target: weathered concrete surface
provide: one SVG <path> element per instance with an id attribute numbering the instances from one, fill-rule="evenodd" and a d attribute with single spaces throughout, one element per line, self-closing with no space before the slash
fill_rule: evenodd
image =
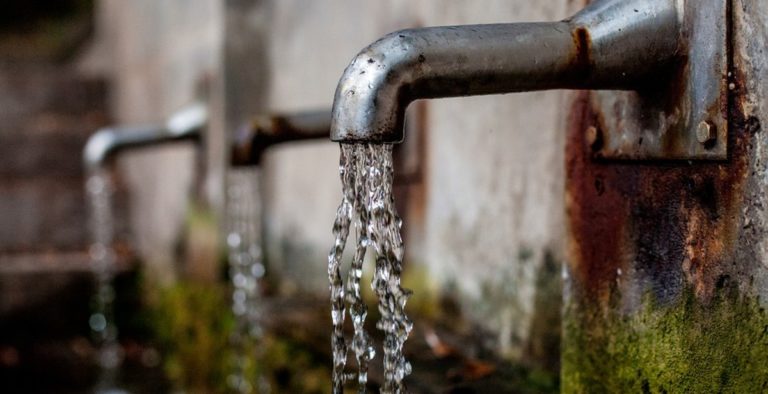
<path id="1" fill-rule="evenodd" d="M 545 261 L 550 258 L 559 266 L 562 234 L 562 165 L 563 139 L 558 131 L 561 127 L 561 94 L 557 92 L 536 93 L 443 100 L 431 104 L 427 123 L 431 131 L 427 150 L 428 164 L 425 239 L 423 260 L 438 283 L 454 285 L 471 316 L 496 333 L 498 349 L 505 354 L 520 357 L 527 349 L 535 313 L 559 310 L 558 294 L 551 294 L 550 305 L 533 309 L 538 290 L 535 284 L 544 271 Z M 451 2 L 449 7 L 435 1 L 428 12 L 433 15 L 426 24 L 458 24 L 558 20 L 569 15 L 565 1 L 528 2 L 491 1 L 481 7 L 471 2 Z M 538 338 L 548 335 L 540 329 L 548 329 L 550 334 L 558 335 L 558 326 L 539 327 Z M 550 274 L 546 281 L 559 281 L 559 274 Z M 557 345 L 547 352 L 557 353 Z"/>
<path id="2" fill-rule="evenodd" d="M 420 285 L 416 297 L 433 288 L 460 299 L 466 312 L 496 334 L 491 345 L 511 356 L 552 357 L 557 351 L 556 339 L 531 343 L 531 331 L 558 334 L 560 243 L 563 235 L 562 200 L 562 94 L 550 92 L 428 102 L 424 111 L 425 148 L 421 157 L 424 170 L 422 183 L 412 191 L 408 209 L 407 237 L 408 265 L 406 272 L 426 272 L 430 282 Z M 104 5 L 116 8 L 106 14 L 122 16 L 116 20 L 114 46 L 117 88 L 115 104 L 120 121 L 150 121 L 160 119 L 191 96 L 196 71 L 211 69 L 223 78 L 214 84 L 215 105 L 228 110 L 216 120 L 216 129 L 232 132 L 249 114 L 269 110 L 288 112 L 331 107 L 335 86 L 345 66 L 361 48 L 386 33 L 399 28 L 449 24 L 549 20 L 564 18 L 580 5 L 563 0 L 529 1 L 410 0 L 382 1 L 230 0 L 220 10 L 208 2 L 157 4 L 146 1 L 128 3 L 105 0 Z M 327 290 L 326 258 L 332 239 L 330 229 L 340 193 L 337 169 L 338 147 L 328 141 L 285 145 L 267 153 L 264 170 L 266 259 L 272 274 L 291 287 L 324 294 Z M 137 193 L 131 206 L 139 207 L 133 224 L 141 254 L 162 272 L 172 272 L 170 263 L 189 184 L 190 152 L 142 153 L 126 160 L 130 184 Z M 217 169 L 207 181 L 207 192 L 214 205 L 221 205 L 223 169 Z M 223 18 L 226 34 L 217 45 L 215 27 Z M 190 8 L 184 16 L 172 13 L 178 8 Z M 213 145 L 224 142 L 222 134 L 215 134 Z M 225 60 L 220 70 L 214 62 L 218 55 Z M 222 149 L 209 144 L 209 153 Z"/>
<path id="3" fill-rule="evenodd" d="M 420 190 L 424 203 L 421 207 L 409 208 L 409 222 L 420 224 L 409 228 L 406 240 L 407 271 L 426 271 L 430 282 L 419 288 L 415 297 L 433 287 L 450 294 L 463 302 L 467 313 L 497 334 L 493 342 L 501 352 L 518 357 L 527 353 L 557 353 L 557 343 L 531 345 L 528 340 L 533 329 L 558 335 L 558 322 L 540 324 L 548 318 L 534 315 L 536 311 L 559 312 L 559 293 L 539 294 L 534 283 L 558 283 L 563 220 L 562 209 L 563 126 L 561 92 L 539 93 L 432 101 L 427 103 L 425 166 L 424 183 Z M 339 0 L 318 2 L 274 0 L 269 48 L 269 109 L 285 111 L 330 107 L 338 78 L 350 60 L 360 49 L 385 33 L 399 28 L 435 25 L 563 19 L 576 6 L 560 0 L 536 1 L 345 1 Z M 330 228 L 340 192 L 337 170 L 338 147 L 323 142 L 280 147 L 267 154 L 265 189 L 268 193 L 265 215 L 270 269 L 299 288 L 327 292 L 326 256 L 332 241 Z M 534 310 L 534 300 L 547 301 Z M 549 270 L 543 269 L 547 260 L 551 262 Z"/>
<path id="4" fill-rule="evenodd" d="M 335 88 L 341 73 L 351 59 L 360 49 L 386 32 L 414 24 L 412 7 L 406 8 L 404 1 L 388 2 L 335 0 L 319 2 L 291 1 L 273 1 L 272 25 L 269 38 L 269 67 L 270 81 L 268 109 L 287 112 L 331 107 Z M 265 223 L 269 262 L 271 271 L 285 278 L 288 285 L 316 292 L 326 292 L 328 288 L 326 258 L 332 239 L 330 231 L 336 208 L 340 200 L 338 169 L 338 146 L 325 140 L 318 142 L 311 142 L 281 146 L 267 153 L 265 164 L 265 189 L 267 193 L 265 212 Z"/>
<path id="5" fill-rule="evenodd" d="M 50 62 L 38 60 L 0 65 L 0 139 L 0 210 L 3 220 L 0 230 L 0 254 L 48 251 L 84 251 L 87 245 L 86 218 L 83 191 L 83 173 L 79 156 L 90 129 L 103 126 L 107 120 L 105 105 L 106 88 L 102 81 L 86 78 L 70 70 L 63 70 Z"/>
<path id="6" fill-rule="evenodd" d="M 768 42 L 768 6 L 763 2 L 733 1 L 733 85 L 729 119 L 730 129 L 728 162 L 610 163 L 592 161 L 582 132 L 596 120 L 586 93 L 576 94 L 568 126 L 566 192 L 568 227 L 567 301 L 564 320 L 563 389 L 567 392 L 763 392 L 768 386 L 768 333 L 768 314 L 764 311 L 767 287 L 766 248 L 766 148 L 768 141 L 760 125 L 768 114 L 764 81 L 768 74 L 765 49 Z"/>
<path id="7" fill-rule="evenodd" d="M 83 37 L 72 33 L 88 31 L 88 10 L 75 13 L 69 2 L 60 2 L 58 11 L 70 9 L 69 19 L 47 19 L 45 15 L 56 14 L 56 7 L 16 5 L 4 8 L 0 42 L 0 218 L 0 349 L 12 349 L 12 362 L 0 362 L 0 379 L 5 390 L 13 390 L 14 384 L 7 378 L 30 364 L 26 345 L 63 340 L 82 334 L 87 326 L 89 299 L 92 287 L 88 254 L 89 239 L 84 191 L 84 175 L 80 157 L 84 143 L 94 129 L 104 126 L 109 120 L 106 104 L 108 88 L 104 80 L 96 76 L 83 74 L 73 67 L 73 51 Z M 125 233 L 125 217 L 116 219 L 116 235 L 119 240 Z M 15 370 L 12 364 L 25 366 Z"/>
<path id="8" fill-rule="evenodd" d="M 176 0 L 159 2 L 150 0 L 125 2 L 118 0 L 104 0 L 99 2 L 100 12 L 99 35 L 106 43 L 99 46 L 103 51 L 100 55 L 114 60 L 104 65 L 113 85 L 112 107 L 117 123 L 140 124 L 162 121 L 174 111 L 193 100 L 201 83 L 218 72 L 223 23 L 221 2 L 214 0 Z M 130 209 L 134 243 L 152 273 L 151 277 L 162 283 L 172 281 L 177 272 L 175 251 L 181 238 L 180 232 L 188 204 L 195 167 L 195 151 L 188 146 L 145 150 L 127 155 L 120 160 L 119 167 L 126 176 L 126 182 L 131 193 Z"/>

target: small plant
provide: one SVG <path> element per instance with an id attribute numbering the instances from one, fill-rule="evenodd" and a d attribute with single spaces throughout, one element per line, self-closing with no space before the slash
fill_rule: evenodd
<path id="1" fill-rule="evenodd" d="M 167 289 L 160 290 L 158 299 L 154 309 L 155 332 L 164 356 L 164 369 L 173 383 L 191 393 L 218 393 L 227 391 L 227 378 L 231 372 L 232 361 L 235 357 L 234 350 L 230 344 L 230 337 L 234 324 L 234 317 L 228 307 L 228 292 L 225 286 L 190 282 L 177 284 Z"/>

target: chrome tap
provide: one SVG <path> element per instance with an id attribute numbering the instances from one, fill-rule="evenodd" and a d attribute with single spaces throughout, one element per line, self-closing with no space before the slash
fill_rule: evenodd
<path id="1" fill-rule="evenodd" d="M 148 146 L 153 146 L 182 141 L 196 141 L 201 138 L 201 134 L 208 121 L 208 111 L 206 105 L 201 102 L 195 102 L 171 115 L 163 125 L 134 126 L 117 126 L 100 129 L 89 138 L 83 152 L 83 160 L 85 168 L 94 170 L 104 166 L 117 153 L 126 150 Z"/>
<path id="2" fill-rule="evenodd" d="M 331 125 L 331 140 L 349 142 L 395 143 L 402 141 L 405 108 L 415 100 L 553 89 L 591 89 L 634 90 L 659 73 L 669 72 L 671 63 L 682 53 L 683 0 L 596 0 L 573 17 L 559 22 L 471 25 L 409 29 L 389 34 L 362 50 L 345 70 L 336 90 Z"/>

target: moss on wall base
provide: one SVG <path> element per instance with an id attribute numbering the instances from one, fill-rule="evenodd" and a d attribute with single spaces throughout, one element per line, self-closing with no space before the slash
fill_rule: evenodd
<path id="1" fill-rule="evenodd" d="M 612 312 L 588 311 L 590 303 L 572 303 L 567 307 L 564 323 L 562 382 L 563 392 L 575 393 L 620 392 L 662 393 L 667 392 L 765 392 L 768 387 L 768 315 L 755 298 L 740 295 L 734 290 L 722 290 L 710 301 L 704 304 L 688 291 L 675 303 L 662 306 L 648 299 L 643 303 L 644 309 L 628 315 Z"/>

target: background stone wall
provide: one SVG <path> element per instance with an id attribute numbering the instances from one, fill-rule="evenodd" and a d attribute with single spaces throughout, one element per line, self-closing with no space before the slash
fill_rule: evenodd
<path id="1" fill-rule="evenodd" d="M 563 209 L 579 205 L 565 193 L 566 129 L 571 131 L 572 156 L 582 149 L 576 95 L 548 92 L 418 102 L 410 111 L 421 119 L 406 138 L 420 141 L 399 157 L 405 168 L 418 168 L 419 175 L 398 203 L 406 217 L 406 274 L 417 291 L 413 303 L 438 294 L 450 295 L 480 328 L 490 331 L 489 347 L 507 356 L 554 365 L 559 362 L 560 318 L 565 315 L 566 333 L 564 387 L 566 391 L 631 391 L 722 387 L 726 391 L 759 391 L 765 358 L 766 241 L 765 146 L 766 55 L 768 8 L 761 2 L 734 0 L 732 6 L 734 67 L 731 116 L 737 160 L 700 167 L 673 165 L 620 169 L 647 187 L 648 195 L 624 194 L 615 207 L 595 204 L 566 218 Z M 582 6 L 584 1 L 556 0 L 98 0 L 93 35 L 77 30 L 62 30 L 72 42 L 42 50 L 42 59 L 27 42 L 0 39 L 0 212 L 0 290 L 3 294 L 0 310 L 6 317 L 33 303 L 44 317 L 23 315 L 24 323 L 48 330 L 64 310 L 86 321 L 87 241 L 79 150 L 90 132 L 108 123 L 157 123 L 204 91 L 213 115 L 203 148 L 174 146 L 122 155 L 117 170 L 130 199 L 118 204 L 131 218 L 119 231 L 140 256 L 153 280 L 171 284 L 186 268 L 179 261 L 180 244 L 191 250 L 202 244 L 214 253 L 198 260 L 203 277 L 217 274 L 216 233 L 190 234 L 191 211 L 223 219 L 227 149 L 230 134 L 257 113 L 330 109 L 336 84 L 345 66 L 360 49 L 391 30 L 419 26 L 563 19 Z M 304 291 L 327 296 L 326 256 L 332 241 L 331 226 L 340 195 L 337 146 L 326 140 L 280 146 L 267 153 L 264 166 L 266 260 L 283 293 Z M 600 217 L 618 217 L 636 227 L 610 245 L 613 251 L 631 251 L 600 259 L 588 254 L 611 242 L 580 236 L 607 231 L 593 221 Z M 65 300 L 57 295 L 69 285 L 81 292 Z M 593 178 L 572 188 L 594 194 Z M 628 197 L 637 203 L 654 202 L 647 210 L 627 205 Z M 561 315 L 563 275 L 566 280 L 566 313 Z M 49 273 L 78 271 L 75 280 Z M 670 176 L 662 186 L 648 173 Z M 590 224 L 573 229 L 580 213 Z M 616 193 L 615 185 L 600 183 L 608 193 Z M 684 208 L 671 215 L 673 200 Z M 658 303 L 654 291 L 670 296 Z M 569 256 L 564 251 L 565 239 L 571 240 Z M 714 181 L 728 179 L 732 188 Z M 605 364 L 617 366 L 605 375 Z"/>
<path id="2" fill-rule="evenodd" d="M 534 302 L 545 301 L 536 311 L 556 315 L 549 329 L 558 335 L 559 283 L 563 228 L 563 160 L 562 116 L 564 103 L 560 92 L 547 92 L 515 95 L 429 101 L 424 107 L 426 143 L 419 159 L 426 170 L 420 191 L 423 207 L 409 207 L 406 270 L 417 271 L 427 282 L 418 287 L 452 293 L 473 317 L 495 333 L 498 349 L 507 354 L 521 355 L 531 346 L 528 340 L 540 316 L 535 316 Z M 268 39 L 269 99 L 265 105 L 268 110 L 287 111 L 331 107 L 336 83 L 346 65 L 359 50 L 387 32 L 402 28 L 435 25 L 550 20 L 566 17 L 574 6 L 562 1 L 386 1 L 273 1 Z M 266 165 L 266 227 L 270 267 L 299 288 L 327 292 L 326 255 L 332 241 L 330 229 L 340 193 L 337 170 L 338 148 L 325 141 L 282 146 L 268 153 Z"/>
<path id="3" fill-rule="evenodd" d="M 219 73 L 223 31 L 223 3 L 215 0 L 130 1 L 105 0 L 98 2 L 97 41 L 92 58 L 107 60 L 98 65 L 112 84 L 111 109 L 118 124 L 141 124 L 162 122 L 176 110 L 196 99 L 200 90 L 213 90 Z M 182 229 L 194 187 L 194 173 L 197 168 L 196 158 L 204 157 L 204 152 L 195 149 L 188 144 L 181 144 L 186 145 L 147 149 L 120 156 L 118 168 L 123 175 L 131 196 L 129 203 L 133 242 L 155 279 L 162 283 L 172 281 L 178 274 L 177 250 L 182 242 Z"/>
<path id="4" fill-rule="evenodd" d="M 195 97 L 201 85 L 206 85 L 213 117 L 203 154 L 207 176 L 201 189 L 195 189 L 195 150 L 187 146 L 167 147 L 122 155 L 118 168 L 130 193 L 129 206 L 132 242 L 154 279 L 168 283 L 181 272 L 176 258 L 192 193 L 198 190 L 197 201 L 222 218 L 227 135 L 253 115 L 266 111 L 291 112 L 331 107 L 336 83 L 346 65 L 361 48 L 388 32 L 402 28 L 434 25 L 563 19 L 574 6 L 563 0 L 530 1 L 346 0 L 196 0 L 140 1 L 100 0 L 97 5 L 96 39 L 82 56 L 78 68 L 111 82 L 110 108 L 116 123 L 158 122 Z M 560 306 L 559 273 L 561 257 L 563 190 L 562 94 L 555 92 L 512 95 L 432 101 L 418 105 L 423 145 L 400 159 L 419 164 L 422 174 L 418 184 L 399 205 L 407 216 L 407 271 L 419 278 L 417 298 L 430 292 L 451 294 L 480 325 L 494 332 L 493 346 L 505 354 L 521 356 L 530 350 L 530 334 L 542 320 L 556 335 L 558 323 L 536 315 L 533 304 L 543 302 L 536 310 L 555 313 Z M 282 279 L 285 288 L 325 294 L 327 290 L 326 257 L 332 241 L 331 226 L 340 195 L 337 146 L 325 140 L 281 146 L 267 153 L 264 169 L 266 254 L 272 274 Z"/>
<path id="5" fill-rule="evenodd" d="M 102 5 L 119 17 L 112 23 L 115 93 L 113 100 L 117 120 L 129 122 L 157 120 L 188 100 L 202 71 L 225 80 L 219 93 L 223 98 L 226 128 L 231 131 L 251 114 L 263 111 L 289 112 L 331 107 L 336 83 L 348 61 L 363 47 L 387 32 L 402 28 L 433 25 L 562 19 L 569 14 L 565 1 L 446 1 L 362 1 L 340 0 L 312 1 L 291 0 L 287 1 L 225 1 L 224 12 L 216 2 L 174 3 L 104 1 Z M 426 104 L 426 144 L 419 158 L 426 170 L 421 191 L 424 207 L 409 215 L 408 270 L 426 272 L 424 288 L 451 292 L 487 327 L 497 333 L 500 350 L 520 355 L 534 321 L 533 301 L 537 293 L 535 283 L 549 260 L 547 281 L 558 281 L 562 230 L 562 193 L 563 141 L 559 136 L 562 101 L 558 92 L 433 101 Z M 265 164 L 267 257 L 273 274 L 280 276 L 288 287 L 321 293 L 327 291 L 325 259 L 332 240 L 330 230 L 340 191 L 337 171 L 338 147 L 326 141 L 281 146 L 269 152 Z M 190 151 L 140 153 L 124 160 L 134 192 L 134 234 L 138 246 L 152 265 L 170 264 L 170 250 L 176 239 L 189 185 Z M 556 288 L 547 301 L 556 311 L 560 302 Z M 227 25 L 225 38 L 218 36 L 223 14 Z M 222 182 L 209 180 L 211 196 Z M 222 52 L 223 69 L 215 61 Z"/>

